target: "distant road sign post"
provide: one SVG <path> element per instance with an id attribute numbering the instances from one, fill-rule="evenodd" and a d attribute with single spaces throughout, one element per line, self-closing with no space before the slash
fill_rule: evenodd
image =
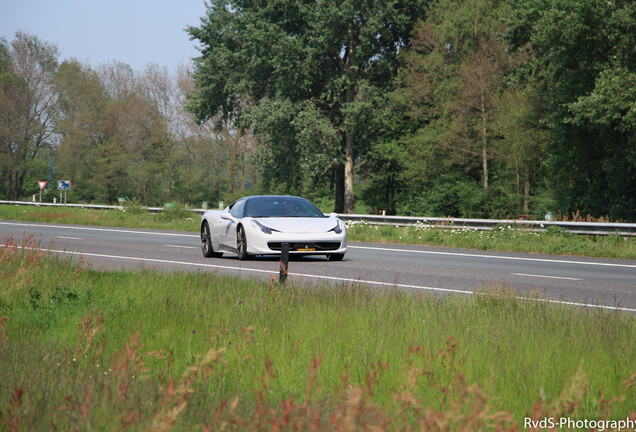
<path id="1" fill-rule="evenodd" d="M 67 191 L 71 189 L 71 181 L 69 180 L 58 180 L 58 189 L 60 192 L 60 204 L 62 201 L 62 190 L 64 193 L 64 202 L 66 205 L 67 199 Z"/>
<path id="2" fill-rule="evenodd" d="M 39 185 L 40 191 L 39 201 L 41 204 L 42 200 L 42 191 L 47 184 L 47 181 L 37 181 L 38 185 Z"/>

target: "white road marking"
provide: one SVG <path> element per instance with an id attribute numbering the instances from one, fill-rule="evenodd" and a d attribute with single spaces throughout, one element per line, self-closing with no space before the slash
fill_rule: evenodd
<path id="1" fill-rule="evenodd" d="M 542 275 L 530 274 L 516 273 L 512 273 L 512 275 L 519 276 L 530 277 L 543 278 L 556 279 L 567 280 L 576 281 L 580 281 L 583 280 L 578 278 L 564 277 L 554 276 Z"/>
<path id="2" fill-rule="evenodd" d="M 537 258 L 523 257 L 517 257 L 493 255 L 487 255 L 467 253 L 434 251 L 427 251 L 408 249 L 386 248 L 363 246 L 355 246 L 347 245 L 348 249 L 354 249 L 377 250 L 393 252 L 398 252 L 435 255 L 458 256 L 477 258 L 484 258 L 508 260 L 530 261 L 537 262 L 569 264 L 590 265 L 614 267 L 632 268 L 636 269 L 636 265 L 613 263 L 606 263 L 586 261 L 577 261 L 558 259 Z"/>
<path id="3" fill-rule="evenodd" d="M 0 222 L 0 224 L 4 225 L 25 226 L 29 226 L 49 228 L 53 227 L 57 228 L 73 230 L 98 231 L 107 232 L 130 233 L 134 234 L 151 235 L 171 236 L 176 237 L 199 238 L 199 235 L 191 234 L 185 234 L 166 232 L 142 231 L 138 231 L 113 228 L 105 228 L 85 227 L 71 226 L 47 224 L 13 223 L 15 222 Z"/>
<path id="4" fill-rule="evenodd" d="M 187 249 L 199 249 L 199 247 L 190 246 L 174 245 L 164 245 L 164 247 L 178 248 Z"/>
<path id="5" fill-rule="evenodd" d="M 61 236 L 57 236 L 54 238 L 60 239 L 64 239 L 77 240 L 81 240 L 81 238 L 75 237 Z"/>
<path id="6" fill-rule="evenodd" d="M 195 267 L 210 268 L 243 272 L 249 272 L 265 274 L 278 275 L 278 271 L 267 270 L 202 263 L 194 263 L 170 260 L 156 259 L 141 257 L 135 257 L 100 254 L 48 249 L 40 248 L 36 248 L 35 250 L 54 253 L 83 256 L 104 258 L 153 263 L 166 264 L 171 264 Z M 343 282 L 366 285 L 372 285 L 386 287 L 406 288 L 437 292 L 461 294 L 471 295 L 478 294 L 473 291 L 436 287 L 431 287 L 415 285 L 383 282 L 359 279 L 325 276 L 290 272 L 288 275 L 303 278 Z M 514 297 L 520 300 L 540 302 L 573 306 L 579 306 L 609 310 L 619 311 L 636 312 L 636 308 L 615 307 L 609 306 L 549 299 L 544 299 L 519 296 Z"/>

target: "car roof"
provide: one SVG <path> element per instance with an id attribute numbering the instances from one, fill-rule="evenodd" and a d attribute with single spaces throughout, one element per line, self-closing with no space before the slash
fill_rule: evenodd
<path id="1" fill-rule="evenodd" d="M 259 198 L 295 198 L 306 199 L 301 197 L 290 195 L 251 195 L 253 196 L 249 196 L 241 198 L 242 199 L 247 200 Z"/>

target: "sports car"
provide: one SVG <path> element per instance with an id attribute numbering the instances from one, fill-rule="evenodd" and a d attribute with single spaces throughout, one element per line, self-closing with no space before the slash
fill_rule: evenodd
<path id="1" fill-rule="evenodd" d="M 325 215 L 312 203 L 304 198 L 293 196 L 271 196 L 267 195 L 245 197 L 238 200 L 223 210 L 209 210 L 202 215 L 200 235 L 204 257 L 219 257 L 225 252 L 236 253 L 241 261 L 256 255 L 280 255 L 284 243 L 288 243 L 290 254 L 301 255 L 326 255 L 327 259 L 335 261 L 342 260 L 346 252 L 347 244 L 345 224 L 335 214 Z"/>

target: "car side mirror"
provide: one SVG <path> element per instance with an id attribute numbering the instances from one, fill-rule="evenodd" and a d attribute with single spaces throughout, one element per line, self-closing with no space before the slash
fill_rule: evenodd
<path id="1" fill-rule="evenodd" d="M 222 213 L 219 218 L 230 221 L 234 221 L 233 217 L 228 213 Z"/>

